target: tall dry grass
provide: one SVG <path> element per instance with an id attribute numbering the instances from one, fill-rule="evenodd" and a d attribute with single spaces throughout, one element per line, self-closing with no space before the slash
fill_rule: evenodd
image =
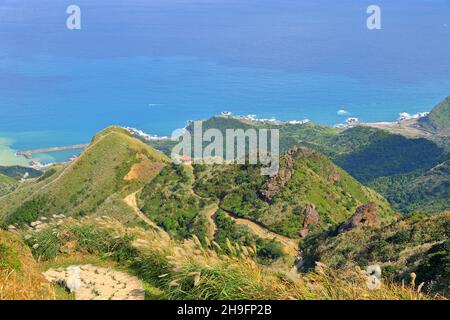
<path id="1" fill-rule="evenodd" d="M 13 257 L 15 263 L 6 263 L 0 264 L 0 300 L 42 300 L 55 299 L 55 293 L 51 285 L 46 280 L 40 272 L 36 262 L 32 256 L 30 250 L 20 242 L 19 236 L 0 230 L 0 243 L 4 249 L 2 255 L 3 261 L 12 260 L 7 257 Z"/>
<path id="2" fill-rule="evenodd" d="M 293 299 L 306 300 L 321 300 L 325 299 L 342 300 L 396 300 L 441 299 L 421 292 L 415 284 L 399 284 L 384 282 L 378 290 L 369 290 L 364 272 L 358 269 L 350 269 L 343 271 L 337 271 L 319 263 L 314 271 L 303 275 L 284 269 L 275 270 L 258 264 L 256 260 L 256 248 L 242 246 L 226 241 L 226 250 L 213 241 L 205 239 L 206 245 L 201 243 L 196 236 L 182 242 L 160 237 L 157 230 L 145 230 L 141 228 L 127 228 L 114 219 L 105 217 L 84 219 L 75 223 L 92 228 L 98 228 L 114 237 L 135 239 L 132 244 L 135 250 L 135 256 L 127 262 L 126 267 L 133 271 L 145 281 L 162 290 L 162 298 L 169 299 L 213 300 L 220 299 L 241 299 L 245 300 L 258 299 L 289 300 Z"/>
<path id="3" fill-rule="evenodd" d="M 181 243 L 173 240 L 161 239 L 156 232 L 134 229 L 136 240 L 134 244 L 140 253 L 139 261 L 141 266 L 136 269 L 138 274 L 159 285 L 165 292 L 165 297 L 169 299 L 191 299 L 195 300 L 214 299 L 265 299 L 288 300 L 292 299 L 307 300 L 321 300 L 325 299 L 340 300 L 408 300 L 441 299 L 442 297 L 428 295 L 419 291 L 420 287 L 413 283 L 407 284 L 400 284 L 384 281 L 378 290 L 370 290 L 366 283 L 367 278 L 366 273 L 357 268 L 344 271 L 337 271 L 318 262 L 314 271 L 306 274 L 299 274 L 286 270 L 274 270 L 263 266 L 257 263 L 255 254 L 256 248 L 241 246 L 227 241 L 227 251 L 233 254 L 225 254 L 225 250 L 213 241 L 205 240 L 206 246 L 201 243 L 195 236 Z"/>

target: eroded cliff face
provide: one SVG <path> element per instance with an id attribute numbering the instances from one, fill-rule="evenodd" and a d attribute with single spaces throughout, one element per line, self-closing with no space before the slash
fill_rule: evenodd
<path id="1" fill-rule="evenodd" d="M 280 167 L 278 174 L 272 177 L 262 186 L 261 190 L 261 194 L 266 201 L 271 202 L 274 196 L 278 194 L 282 189 L 291 179 L 294 173 L 294 160 L 300 158 L 304 155 L 308 155 L 314 153 L 314 151 L 310 149 L 302 147 L 298 147 L 294 146 L 287 151 L 281 160 Z"/>

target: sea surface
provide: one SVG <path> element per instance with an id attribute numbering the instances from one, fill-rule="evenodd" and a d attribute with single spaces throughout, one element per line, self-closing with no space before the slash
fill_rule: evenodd
<path id="1" fill-rule="evenodd" d="M 429 110 L 450 93 L 450 0 L 384 0 L 376 1 L 354 0 L 329 1 L 275 0 L 74 0 L 70 3 L 56 0 L 27 1 L 23 0 L 0 0 L 0 165 L 28 164 L 28 160 L 15 156 L 16 150 L 23 150 L 76 144 L 89 142 L 93 134 L 111 124 L 135 127 L 152 134 L 170 135 L 173 130 L 185 126 L 187 120 L 207 118 L 226 110 L 239 115 L 253 114 L 260 118 L 275 118 L 279 120 L 309 120 L 328 125 L 342 123 L 349 117 L 356 117 L 365 122 L 396 120 L 401 112 L 415 113 Z M 367 7 L 375 3 L 381 7 L 382 30 L 370 30 L 366 27 Z M 81 30 L 66 29 L 67 6 L 72 3 L 81 7 Z M 36 155 L 35 159 L 43 162 L 64 161 L 78 150 Z"/>

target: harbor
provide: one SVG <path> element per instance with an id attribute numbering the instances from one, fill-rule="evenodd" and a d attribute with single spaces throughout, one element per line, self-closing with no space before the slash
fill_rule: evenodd
<path id="1" fill-rule="evenodd" d="M 32 159 L 33 154 L 42 153 L 46 153 L 62 151 L 69 150 L 85 149 L 89 144 L 79 144 L 77 145 L 68 146 L 52 147 L 48 148 L 36 149 L 20 151 L 16 152 L 16 156 L 22 156 L 26 158 L 27 159 Z"/>

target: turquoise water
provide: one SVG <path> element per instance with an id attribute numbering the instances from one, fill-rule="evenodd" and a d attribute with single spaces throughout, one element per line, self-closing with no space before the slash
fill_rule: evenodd
<path id="1" fill-rule="evenodd" d="M 77 1 L 82 10 L 82 31 L 70 31 L 65 28 L 65 5 L 56 0 L 30 4 L 26 1 L 19 0 L 0 5 L 0 164 L 26 164 L 27 160 L 13 156 L 15 151 L 89 142 L 94 133 L 112 124 L 136 127 L 152 134 L 169 135 L 173 130 L 184 126 L 187 120 L 211 117 L 225 110 L 238 114 L 253 114 L 261 118 L 276 118 L 280 120 L 309 119 L 316 122 L 331 125 L 343 122 L 350 115 L 365 121 L 395 121 L 400 112 L 416 113 L 429 110 L 450 93 L 450 1 L 378 1 L 382 9 L 383 30 L 370 32 L 365 26 L 367 2 L 346 0 L 335 3 L 331 1 L 293 1 L 245 0 L 239 1 L 185 0 L 128 1 L 126 5 L 119 1 Z M 35 159 L 45 162 L 63 161 L 78 151 L 67 151 L 55 153 L 36 155 Z M 338 115 L 337 110 L 347 110 L 349 115 Z"/>

